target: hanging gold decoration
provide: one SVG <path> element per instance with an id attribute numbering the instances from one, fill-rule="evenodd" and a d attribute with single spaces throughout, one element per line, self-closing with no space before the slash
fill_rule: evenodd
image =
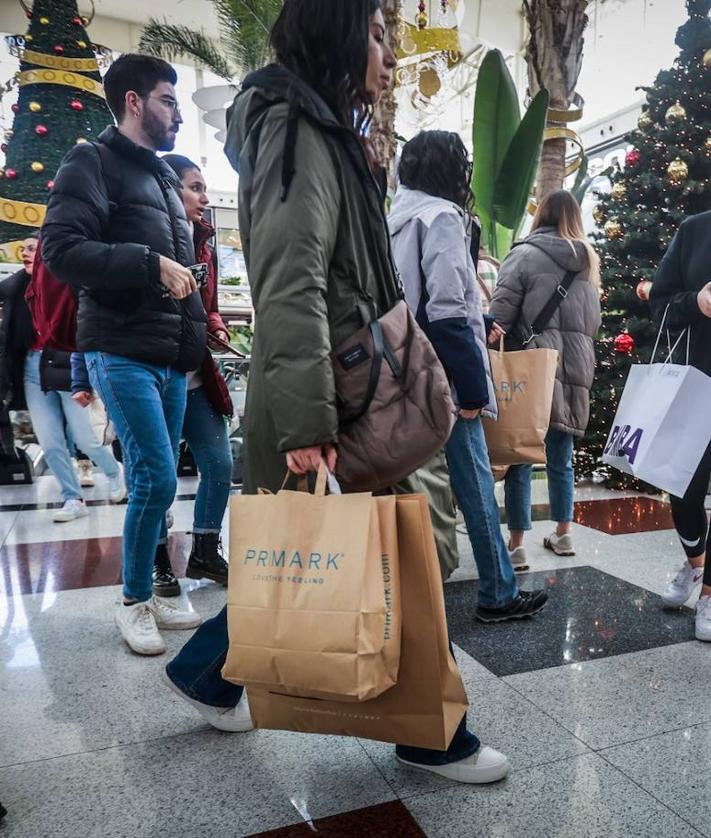
<path id="1" fill-rule="evenodd" d="M 667 172 L 668 178 L 672 184 L 678 185 L 684 182 L 688 178 L 689 170 L 687 163 L 680 158 L 677 158 L 671 162 L 667 168 Z"/>
<path id="2" fill-rule="evenodd" d="M 711 136 L 705 140 L 704 145 L 704 150 L 707 157 L 711 157 Z"/>
<path id="3" fill-rule="evenodd" d="M 604 225 L 604 232 L 608 240 L 619 240 L 625 235 L 621 224 L 617 218 L 611 219 Z"/>
<path id="4" fill-rule="evenodd" d="M 645 131 L 654 125 L 654 121 L 648 111 L 644 111 L 640 116 L 638 120 L 638 128 L 643 131 Z"/>
<path id="5" fill-rule="evenodd" d="M 622 182 L 616 182 L 611 191 L 611 197 L 617 201 L 621 201 L 625 199 L 627 195 L 627 186 Z"/>
<path id="6" fill-rule="evenodd" d="M 687 111 L 678 100 L 677 102 L 666 111 L 665 118 L 666 123 L 669 125 L 687 120 Z"/>
<path id="7" fill-rule="evenodd" d="M 707 69 L 711 69 L 711 48 L 706 50 L 703 56 L 703 66 Z"/>
<path id="8" fill-rule="evenodd" d="M 597 225 L 600 226 L 603 224 L 605 218 L 605 214 L 601 205 L 597 203 L 593 210 L 593 217 Z"/>

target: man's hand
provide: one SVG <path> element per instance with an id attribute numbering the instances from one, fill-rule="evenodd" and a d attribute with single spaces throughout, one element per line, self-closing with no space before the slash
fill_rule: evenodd
<path id="1" fill-rule="evenodd" d="M 176 299 L 184 299 L 197 290 L 197 284 L 192 274 L 187 268 L 172 260 L 161 255 L 160 258 L 160 282 L 168 289 L 170 296 Z"/>
<path id="2" fill-rule="evenodd" d="M 482 408 L 473 410 L 459 409 L 459 417 L 468 420 L 472 420 L 476 419 L 480 417 L 482 413 Z"/>
<path id="3" fill-rule="evenodd" d="M 499 324 L 495 322 L 492 326 L 487 340 L 489 346 L 492 347 L 496 346 L 500 341 L 501 338 L 505 337 L 506 333 Z"/>
<path id="4" fill-rule="evenodd" d="M 337 459 L 337 452 L 333 444 L 328 443 L 321 446 L 313 446 L 295 450 L 288 452 L 286 456 L 288 469 L 295 474 L 300 475 L 318 471 L 322 459 L 325 460 L 328 470 L 333 473 L 335 470 Z"/>
<path id="5" fill-rule="evenodd" d="M 82 391 L 76 393 L 72 395 L 72 399 L 80 405 L 81 407 L 86 408 L 94 401 L 94 397 L 93 393 L 86 391 Z"/>
<path id="6" fill-rule="evenodd" d="M 711 318 L 711 283 L 707 283 L 697 295 L 697 300 L 699 308 L 704 316 Z"/>

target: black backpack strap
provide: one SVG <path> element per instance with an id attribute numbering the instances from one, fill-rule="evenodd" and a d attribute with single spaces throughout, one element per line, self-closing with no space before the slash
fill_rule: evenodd
<path id="1" fill-rule="evenodd" d="M 568 294 L 568 290 L 577 275 L 577 271 L 567 271 L 561 283 L 557 287 L 554 293 L 546 304 L 530 327 L 531 334 L 524 342 L 524 347 L 542 333 L 548 325 L 552 317 Z"/>
<path id="2" fill-rule="evenodd" d="M 108 197 L 111 204 L 118 204 L 120 199 L 122 179 L 119 164 L 115 154 L 107 144 L 98 141 L 92 143 L 98 152 L 100 159 Z"/>

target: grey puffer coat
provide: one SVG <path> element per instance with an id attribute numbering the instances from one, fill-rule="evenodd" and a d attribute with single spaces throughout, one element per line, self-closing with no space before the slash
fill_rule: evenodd
<path id="1" fill-rule="evenodd" d="M 589 280 L 589 266 L 587 253 L 582 243 L 565 240 L 552 228 L 540 228 L 511 251 L 501 268 L 489 312 L 507 333 L 525 341 L 531 334 L 530 324 L 535 321 L 569 270 L 577 273 L 566 297 L 553 315 L 544 331 L 528 344 L 528 348 L 555 348 L 560 354 L 554 394 L 550 427 L 579 437 L 583 435 L 589 420 L 589 392 L 594 378 L 595 362 L 594 340 L 601 323 L 599 292 Z"/>

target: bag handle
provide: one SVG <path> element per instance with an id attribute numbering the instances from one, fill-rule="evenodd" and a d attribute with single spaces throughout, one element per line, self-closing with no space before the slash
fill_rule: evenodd
<path id="1" fill-rule="evenodd" d="M 363 402 L 355 412 L 341 420 L 341 426 L 349 425 L 363 416 L 369 408 L 375 395 L 380 378 L 383 359 L 386 353 L 385 341 L 381 324 L 379 320 L 373 320 L 369 325 L 369 329 L 373 343 L 373 356 L 366 393 Z"/>
<path id="2" fill-rule="evenodd" d="M 324 459 L 322 458 L 318 469 L 314 495 L 322 497 L 326 495 L 326 488 L 333 495 L 339 495 L 343 493 L 335 477 L 329 470 Z M 279 491 L 284 490 L 292 476 L 297 476 L 297 491 L 302 492 L 309 492 L 308 483 L 308 477 L 305 475 L 297 475 L 288 469 Z"/>
<path id="3" fill-rule="evenodd" d="M 687 326 L 679 335 L 673 346 L 671 346 L 671 342 L 669 330 L 666 330 L 668 349 L 667 357 L 663 363 L 666 364 L 670 363 L 674 353 L 685 335 L 686 335 L 686 365 L 689 366 L 690 356 L 690 345 L 691 327 Z M 666 321 L 669 309 L 671 304 L 668 304 L 665 309 L 653 350 L 649 363 L 650 367 L 654 362 Z"/>
<path id="4" fill-rule="evenodd" d="M 577 275 L 576 271 L 567 271 L 562 281 L 530 327 L 531 334 L 523 343 L 524 348 L 536 337 L 544 331 L 552 317 L 568 294 L 569 289 Z"/>

